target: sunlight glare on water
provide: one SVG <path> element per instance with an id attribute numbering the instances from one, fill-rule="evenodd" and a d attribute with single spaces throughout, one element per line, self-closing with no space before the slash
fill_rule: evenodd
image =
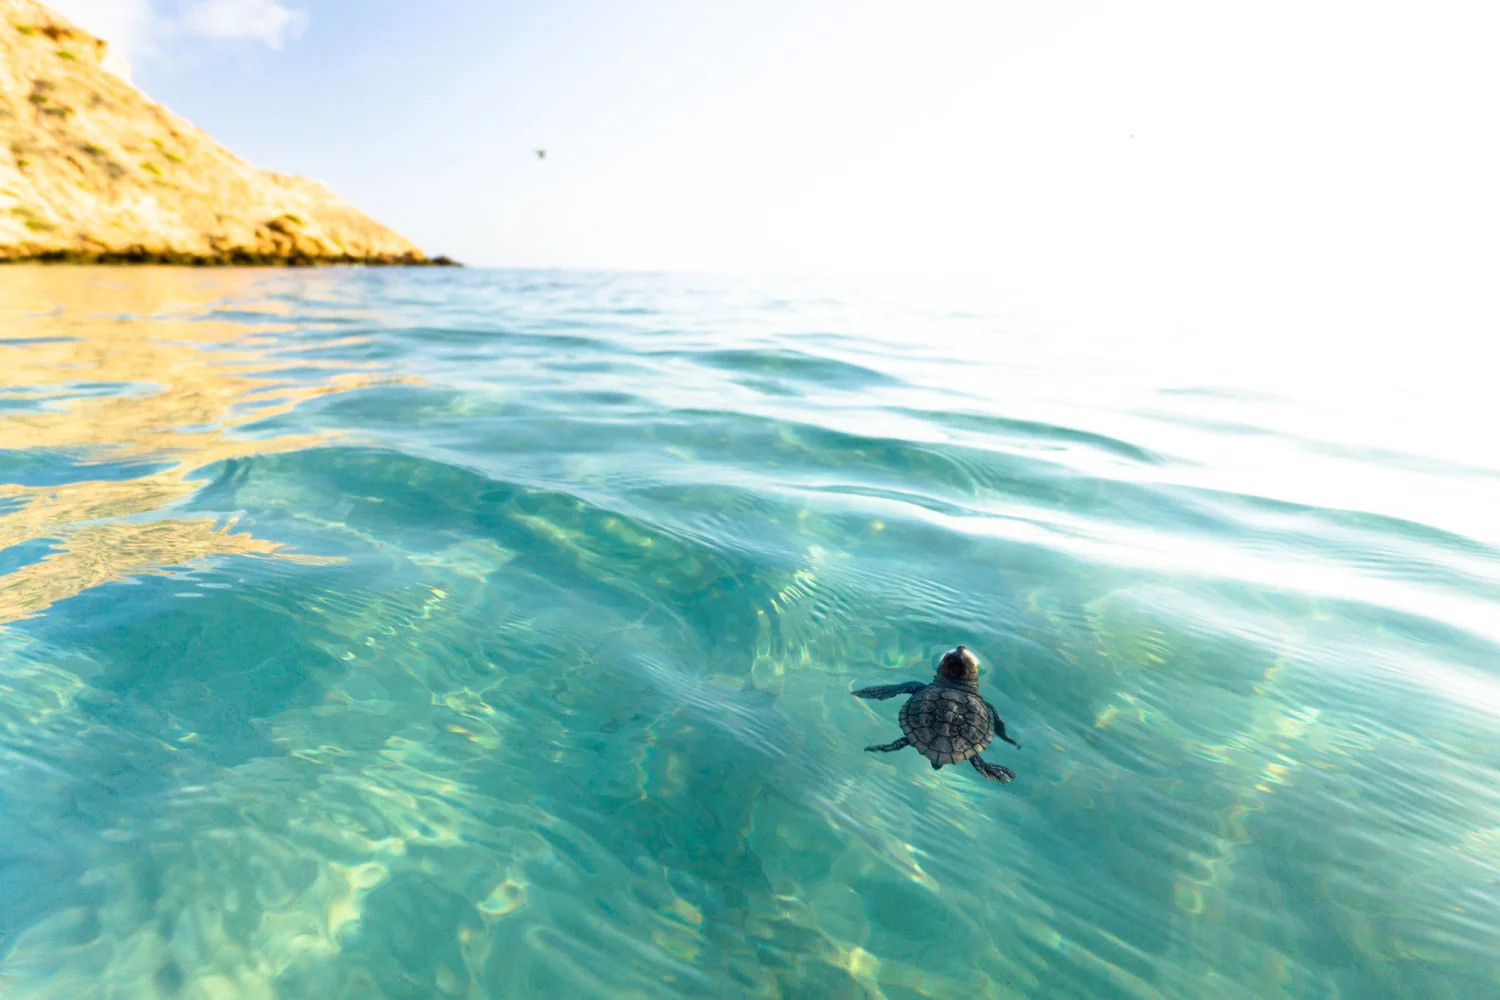
<path id="1" fill-rule="evenodd" d="M 1089 321 L 1048 326 L 1022 295 L 885 284 L 540 272 L 16 269 L 0 271 L 0 989 L 9 998 L 1017 998 L 1475 998 L 1500 983 L 1500 529 L 1500 455 L 1487 439 L 1483 380 L 1449 360 L 1372 345 L 1347 363 L 1291 333 L 1242 345 Z M 899 735 L 896 703 L 854 700 L 852 687 L 928 678 L 940 652 L 962 641 L 982 657 L 981 687 L 1024 747 L 985 750 L 1018 777 L 999 787 L 964 766 L 933 772 L 916 753 L 864 754 Z"/>

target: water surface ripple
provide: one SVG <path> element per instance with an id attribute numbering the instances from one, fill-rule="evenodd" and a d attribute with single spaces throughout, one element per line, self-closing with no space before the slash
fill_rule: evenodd
<path id="1" fill-rule="evenodd" d="M 0 990 L 7 1000 L 497 998 L 885 998 L 1480 998 L 1500 981 L 1500 462 L 1486 429 L 1443 421 L 1442 393 L 1381 395 L 1242 353 L 1226 368 L 1170 338 L 1053 333 L 937 292 L 802 281 L 498 272 L 220 272 L 11 268 L 0 276 Z M 915 753 L 869 756 L 860 748 L 896 736 L 895 704 L 855 701 L 851 687 L 924 677 L 956 641 L 983 657 L 982 684 L 1026 749 L 988 752 L 1019 775 L 1001 788 L 962 768 L 933 773 Z"/>

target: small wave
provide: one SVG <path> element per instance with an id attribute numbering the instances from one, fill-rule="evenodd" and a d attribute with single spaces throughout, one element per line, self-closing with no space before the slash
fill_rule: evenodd
<path id="1" fill-rule="evenodd" d="M 925 410 L 901 411 L 945 427 L 976 432 L 995 438 L 1015 438 L 1029 443 L 1071 445 L 1083 445 L 1129 460 L 1151 465 L 1161 464 L 1164 459 L 1148 450 L 1119 439 L 1075 429 L 1031 421 L 984 415 Z"/>
<path id="2" fill-rule="evenodd" d="M 779 350 L 723 350 L 685 355 L 689 360 L 723 370 L 767 378 L 809 383 L 828 389 L 854 390 L 894 384 L 898 381 L 891 376 L 879 371 L 830 358 L 783 349 Z"/>

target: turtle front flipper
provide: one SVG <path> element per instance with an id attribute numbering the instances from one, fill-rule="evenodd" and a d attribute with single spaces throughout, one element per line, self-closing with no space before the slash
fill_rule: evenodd
<path id="1" fill-rule="evenodd" d="M 985 778 L 1003 783 L 1007 783 L 1015 779 L 1014 772 L 1005 767 L 984 761 L 980 756 L 976 755 L 970 758 L 975 769 L 981 773 Z"/>
<path id="2" fill-rule="evenodd" d="M 910 740 L 904 736 L 898 740 L 884 745 L 874 745 L 864 748 L 868 752 L 890 752 L 905 748 L 910 745 Z"/>
<path id="3" fill-rule="evenodd" d="M 928 685 L 921 682 L 911 681 L 902 684 L 874 686 L 855 690 L 851 693 L 856 697 L 877 700 L 882 700 L 904 694 L 908 695 L 913 694 L 925 689 Z"/>
<path id="4" fill-rule="evenodd" d="M 1020 749 L 1021 745 L 1007 734 L 1006 728 L 1004 723 L 993 706 L 986 702 L 985 705 L 989 712 L 990 717 L 997 736 L 1002 740 Z"/>

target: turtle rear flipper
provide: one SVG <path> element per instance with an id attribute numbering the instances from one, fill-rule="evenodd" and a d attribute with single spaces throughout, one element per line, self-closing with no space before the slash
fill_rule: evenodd
<path id="1" fill-rule="evenodd" d="M 1014 773 L 1006 767 L 984 761 L 980 756 L 976 755 L 970 758 L 975 769 L 981 773 L 985 778 L 1005 783 L 1012 781 L 1015 777 Z"/>
<path id="2" fill-rule="evenodd" d="M 884 745 L 874 745 L 864 748 L 868 752 L 890 752 L 905 748 L 910 745 L 910 741 L 908 737 L 904 736 L 898 740 Z"/>

